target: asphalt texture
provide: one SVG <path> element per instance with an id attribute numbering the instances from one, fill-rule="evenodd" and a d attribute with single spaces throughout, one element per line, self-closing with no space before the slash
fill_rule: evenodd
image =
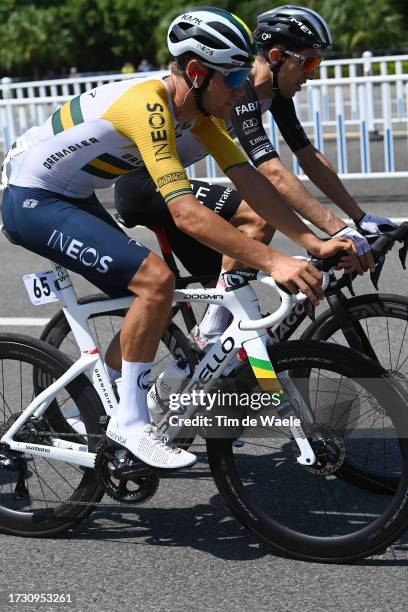
<path id="1" fill-rule="evenodd" d="M 121 506 L 101 506 L 74 531 L 53 539 L 31 539 L 0 535 L 1 557 L 0 610 L 41 611 L 62 610 L 81 612 L 191 610 L 199 612 L 247 610 L 284 612 L 295 609 L 358 612 L 365 610 L 380 612 L 386 610 L 405 611 L 408 592 L 405 572 L 408 561 L 408 540 L 405 534 L 383 554 L 351 564 L 324 565 L 282 558 L 261 544 L 230 515 L 211 478 L 204 445 L 197 444 L 194 449 L 200 459 L 194 467 L 162 479 L 156 495 L 148 503 L 131 509 Z M 58 304 L 36 307 L 30 305 L 21 278 L 26 273 L 50 269 L 47 261 L 9 243 L 0 234 L 0 317 L 49 318 L 60 308 Z M 407 199 L 408 179 L 386 180 L 365 179 L 344 182 L 348 189 L 368 212 L 397 217 L 408 217 Z M 402 270 L 394 250 L 388 257 L 380 283 L 380 291 L 408 294 L 407 272 Z M 407 170 L 406 123 L 395 124 L 394 149 L 396 170 Z M 347 128 L 347 147 L 349 171 L 360 172 L 360 148 L 357 125 Z M 70 596 L 71 603 L 22 603 L 23 597 L 16 604 L 17 594 L 41 593 Z M 378 141 L 370 145 L 372 171 L 384 171 L 384 142 Z M 324 129 L 324 152 L 336 167 L 337 155 L 332 126 Z M 2 324 L 0 332 L 17 332 L 39 337 L 43 326 L 15 326 Z M 159 251 L 154 236 L 146 230 L 137 229 L 128 233 L 153 250 Z M 263 311 L 272 310 L 278 301 L 262 286 L 258 288 Z M 75 287 L 80 297 L 95 292 L 95 288 L 73 273 Z M 300 252 L 278 234 L 273 241 L 273 246 L 291 254 Z M 358 294 L 375 291 L 365 276 L 354 284 Z M 386 337 L 379 332 L 378 354 L 386 355 L 389 348 Z M 380 91 L 375 87 L 375 116 L 381 116 Z M 282 160 L 292 168 L 292 157 L 284 145 L 281 149 Z M 107 207 L 111 207 L 112 190 L 107 190 L 99 195 Z M 305 95 L 302 91 L 301 118 L 306 119 Z M 203 163 L 196 174 L 206 175 Z"/>
<path id="2" fill-rule="evenodd" d="M 1 557 L 0 610 L 40 610 L 101 611 L 193 610 L 199 612 L 225 610 L 288 611 L 293 609 L 338 611 L 385 610 L 406 611 L 408 591 L 405 571 L 408 563 L 408 541 L 405 535 L 383 554 L 351 564 L 324 565 L 282 558 L 263 546 L 230 515 L 211 478 L 203 444 L 195 447 L 200 461 L 192 468 L 162 479 L 156 496 L 146 504 L 130 509 L 126 507 L 100 507 L 74 531 L 53 539 L 31 539 L 0 535 Z M 35 308 L 29 303 L 21 279 L 23 274 L 49 268 L 48 262 L 9 243 L 0 235 L 1 270 L 0 317 L 49 317 L 59 308 L 58 304 Z M 380 283 L 380 291 L 407 294 L 407 273 L 402 270 L 394 250 L 388 257 Z M 72 603 L 10 603 L 10 593 L 43 593 L 70 594 Z M 396 217 L 408 215 L 408 210 L 404 201 L 384 203 L 374 203 L 365 207 L 368 211 Z M 146 230 L 131 230 L 130 235 L 157 251 L 154 236 Z M 3 327 L 0 332 L 12 331 L 39 337 L 42 327 Z M 277 301 L 263 287 L 259 289 L 263 309 L 273 308 Z M 281 236 L 276 236 L 273 246 L 289 253 L 300 253 Z M 355 283 L 357 293 L 374 292 L 368 277 L 364 277 Z M 95 289 L 74 275 L 78 295 L 85 295 Z"/>

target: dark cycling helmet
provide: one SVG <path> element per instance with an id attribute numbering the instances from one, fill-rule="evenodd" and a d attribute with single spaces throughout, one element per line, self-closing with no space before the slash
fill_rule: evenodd
<path id="1" fill-rule="evenodd" d="M 229 78 L 232 86 L 238 86 L 248 72 L 256 54 L 256 47 L 252 33 L 243 21 L 228 11 L 208 6 L 188 8 L 175 18 L 169 27 L 167 40 L 170 53 L 176 58 L 179 67 L 183 72 L 183 76 L 191 89 L 193 85 L 184 70 L 185 61 L 196 56 L 209 70 L 201 87 L 192 89 L 198 108 L 203 114 L 209 115 L 202 106 L 201 98 L 216 69 Z"/>
<path id="2" fill-rule="evenodd" d="M 305 48 L 328 49 L 332 48 L 332 37 L 328 26 L 325 20 L 316 12 L 308 8 L 294 5 L 283 5 L 262 14 L 257 17 L 257 26 L 255 32 L 255 38 L 258 48 L 269 47 L 274 44 L 274 42 L 283 44 L 289 49 L 294 51 Z"/>

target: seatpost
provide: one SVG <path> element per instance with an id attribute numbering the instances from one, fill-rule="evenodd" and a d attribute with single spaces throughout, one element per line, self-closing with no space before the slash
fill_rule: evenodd
<path id="1" fill-rule="evenodd" d="M 164 228 L 149 226 L 147 228 L 154 232 L 159 243 L 163 258 L 175 276 L 176 280 L 176 284 L 180 278 L 180 274 L 173 254 L 171 246 L 168 240 L 167 235 Z"/>

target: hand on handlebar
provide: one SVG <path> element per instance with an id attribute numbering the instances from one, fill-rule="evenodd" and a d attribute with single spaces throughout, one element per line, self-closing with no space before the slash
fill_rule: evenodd
<path id="1" fill-rule="evenodd" d="M 295 294 L 299 292 L 304 293 L 313 305 L 317 306 L 324 297 L 324 293 L 322 289 L 322 274 L 311 264 L 306 261 L 296 259 L 280 254 L 276 259 L 273 267 L 270 271 L 270 274 L 274 280 L 283 285 L 292 293 Z"/>
<path id="2" fill-rule="evenodd" d="M 374 259 L 371 251 L 370 246 L 366 238 L 353 228 L 346 226 L 332 237 L 332 239 L 341 237 L 350 239 L 353 243 L 353 255 L 348 255 L 342 258 L 339 263 L 337 269 L 345 269 L 346 272 L 353 273 L 357 273 L 361 275 L 369 269 L 373 272 L 375 265 Z"/>
<path id="3" fill-rule="evenodd" d="M 395 224 L 387 218 L 372 215 L 365 213 L 362 218 L 355 222 L 357 229 L 363 234 L 379 234 L 390 231 L 396 228 Z"/>

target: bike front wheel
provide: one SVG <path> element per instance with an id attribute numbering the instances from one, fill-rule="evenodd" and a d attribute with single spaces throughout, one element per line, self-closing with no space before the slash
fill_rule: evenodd
<path id="1" fill-rule="evenodd" d="M 302 426 L 319 461 L 314 465 L 304 466 L 297 461 L 298 449 L 288 428 L 266 425 L 243 429 L 244 446 L 236 449 L 232 439 L 206 439 L 211 471 L 219 491 L 234 515 L 263 541 L 281 553 L 299 559 L 324 562 L 352 561 L 385 550 L 406 527 L 408 520 L 408 461 L 407 414 L 403 390 L 388 379 L 386 372 L 374 362 L 352 350 L 326 343 L 293 341 L 267 348 L 276 373 L 290 378 L 309 405 L 313 418 L 312 423 Z M 345 461 L 360 461 L 357 439 L 364 439 L 367 431 L 372 433 L 377 428 L 378 437 L 371 442 L 371 462 L 386 459 L 400 475 L 397 488 L 392 496 L 381 495 L 362 489 L 335 476 Z M 249 393 L 260 392 L 250 366 L 246 364 L 239 369 L 239 385 L 245 384 Z M 385 422 L 387 426 L 387 437 L 383 435 Z"/>
<path id="2" fill-rule="evenodd" d="M 360 295 L 346 300 L 345 306 L 357 333 L 361 339 L 363 346 L 368 346 L 371 353 L 375 354 L 382 367 L 390 374 L 408 391 L 408 304 L 408 299 L 403 296 L 388 294 L 376 294 Z M 360 456 L 353 461 L 346 461 L 338 472 L 338 476 L 363 488 L 379 493 L 390 494 L 397 488 L 400 475 L 394 471 L 395 466 L 377 460 L 375 467 L 370 460 L 370 452 L 364 453 L 360 447 Z M 303 333 L 302 340 L 319 340 L 347 346 L 348 344 L 338 320 L 331 310 L 327 308 Z M 367 451 L 371 443 L 368 437 L 364 443 Z"/>

